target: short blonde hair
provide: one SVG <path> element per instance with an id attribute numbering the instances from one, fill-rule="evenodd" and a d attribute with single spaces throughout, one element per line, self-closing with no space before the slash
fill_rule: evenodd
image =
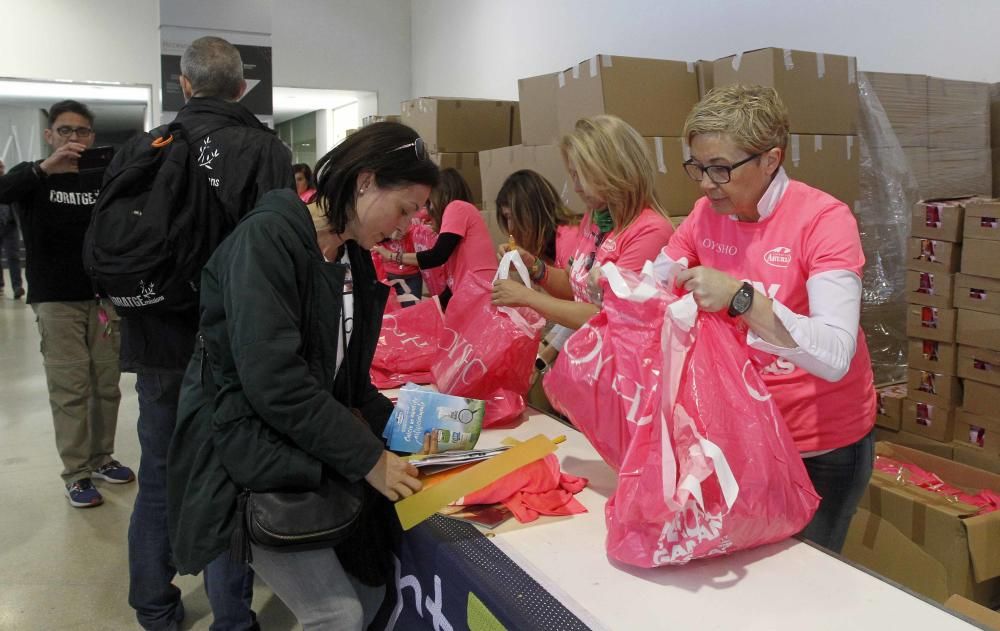
<path id="1" fill-rule="evenodd" d="M 736 84 L 713 89 L 693 107 L 685 122 L 684 135 L 689 144 L 695 136 L 703 134 L 720 134 L 730 136 L 741 149 L 751 154 L 760 153 L 776 147 L 786 149 L 789 131 L 788 110 L 774 88 L 762 86 L 748 86 Z"/>
<path id="2" fill-rule="evenodd" d="M 617 229 L 621 230 L 637 218 L 644 208 L 649 207 L 665 217 L 669 217 L 656 198 L 654 188 L 654 167 L 645 141 L 637 131 L 617 116 L 600 115 L 577 121 L 574 131 L 562 138 L 560 149 L 567 168 L 575 170 L 581 186 L 586 193 L 603 199 L 607 204 Z"/>

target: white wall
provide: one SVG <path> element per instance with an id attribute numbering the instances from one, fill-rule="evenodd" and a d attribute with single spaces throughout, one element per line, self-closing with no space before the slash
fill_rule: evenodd
<path id="1" fill-rule="evenodd" d="M 14 1 L 3 1 L 0 10 L 0 76 L 20 78 L 86 80 L 154 84 L 159 72 L 158 3 L 154 0 L 44 0 Z"/>
<path id="2" fill-rule="evenodd" d="M 379 93 L 379 113 L 399 113 L 399 102 L 410 97 L 410 2 L 406 0 L 199 0 L 204 6 L 198 9 L 199 23 L 224 28 L 262 32 L 270 18 L 274 63 L 274 84 L 279 86 L 370 90 Z M 159 50 L 160 3 L 166 20 L 189 20 L 190 0 L 5 0 L 0 9 L 0 77 L 110 81 L 147 84 L 158 87 L 160 69 Z M 270 8 L 271 14 L 264 16 L 260 7 Z"/>
<path id="3" fill-rule="evenodd" d="M 1000 37 L 995 36 L 1000 19 L 1000 2 L 993 0 L 592 0 L 412 0 L 412 86 L 414 95 L 457 96 L 517 99 L 516 79 L 561 70 L 599 53 L 683 60 L 712 59 L 767 46 L 856 56 L 861 70 L 926 74 L 947 78 L 1000 82 Z"/>
<path id="4" fill-rule="evenodd" d="M 274 51 L 274 72 L 276 85 L 307 88 L 328 88 L 375 91 L 378 95 L 379 114 L 399 114 L 401 101 L 411 98 L 410 81 L 410 2 L 406 0 L 274 0 L 272 40 Z"/>

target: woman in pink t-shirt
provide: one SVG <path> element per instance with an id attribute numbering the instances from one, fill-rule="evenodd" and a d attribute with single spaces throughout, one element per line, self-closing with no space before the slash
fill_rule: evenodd
<path id="1" fill-rule="evenodd" d="M 572 213 L 565 205 L 553 185 L 541 175 L 531 170 L 520 170 L 507 177 L 496 197 L 496 219 L 501 230 L 512 238 L 516 244 L 535 257 L 541 257 L 547 265 L 565 268 L 578 242 L 580 217 Z M 501 248 L 504 253 L 508 245 L 504 243 Z"/>
<path id="2" fill-rule="evenodd" d="M 764 361 L 763 378 L 782 413 L 822 502 L 804 537 L 839 553 L 852 517 L 868 483 L 872 468 L 875 397 L 869 354 L 859 323 L 864 258 L 856 221 L 845 203 L 800 182 L 789 180 L 782 167 L 788 136 L 788 111 L 773 88 L 730 86 L 711 91 L 689 114 L 684 132 L 692 154 L 683 167 L 705 194 L 669 242 L 666 253 L 675 260 L 686 257 L 691 267 L 677 276 L 677 283 L 693 294 L 702 311 L 726 311 L 747 329 L 747 343 Z"/>
<path id="3" fill-rule="evenodd" d="M 457 169 L 449 168 L 441 171 L 439 184 L 432 192 L 428 210 L 439 238 L 431 249 L 417 253 L 391 252 L 381 246 L 374 248 L 379 254 L 401 265 L 416 265 L 422 270 L 445 266 L 448 288 L 439 297 L 442 308 L 446 308 L 452 294 L 460 288 L 468 276 L 475 275 L 485 279 L 487 283 L 491 282 L 497 271 L 497 262 L 488 228 L 480 212 L 471 202 L 471 190 Z"/>
<path id="4" fill-rule="evenodd" d="M 588 277 L 592 268 L 605 262 L 615 262 L 619 267 L 639 272 L 646 260 L 652 260 L 669 240 L 673 230 L 667 215 L 655 198 L 653 183 L 655 171 L 643 138 L 629 125 L 617 117 L 603 115 L 579 120 L 573 132 L 563 138 L 560 146 L 563 159 L 577 191 L 588 207 L 580 226 L 578 240 L 564 268 L 551 265 L 519 247 L 522 256 L 531 269 L 532 280 L 543 287 L 547 293 L 534 291 L 513 280 L 499 281 L 494 285 L 493 304 L 507 306 L 525 306 L 536 310 L 548 320 L 571 329 L 577 329 L 599 311 L 588 296 Z"/>

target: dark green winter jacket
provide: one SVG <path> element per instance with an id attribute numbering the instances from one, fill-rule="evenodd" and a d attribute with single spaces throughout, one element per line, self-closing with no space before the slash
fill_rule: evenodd
<path id="1" fill-rule="evenodd" d="M 168 456 L 168 499 L 170 536 L 176 564 L 181 573 L 196 573 L 228 549 L 237 518 L 237 500 L 241 490 L 310 489 L 318 486 L 324 466 L 336 471 L 351 481 L 360 480 L 372 469 L 385 447 L 380 436 L 393 405 L 370 384 L 369 371 L 379 334 L 389 287 L 377 282 L 370 254 L 351 241 L 346 244 L 353 277 L 354 312 L 353 330 L 343 365 L 334 380 L 346 265 L 324 262 L 308 210 L 292 190 L 270 191 L 213 254 L 202 274 L 200 332 L 204 342 L 188 366 L 180 399 L 178 421 Z M 366 484 L 370 499 L 364 524 L 348 542 L 337 547 L 345 568 L 369 583 L 378 584 L 388 561 L 387 539 L 393 517 L 389 505 Z M 218 390 L 214 401 L 201 383 L 210 378 Z M 351 408 L 359 409 L 367 424 L 352 413 Z"/>

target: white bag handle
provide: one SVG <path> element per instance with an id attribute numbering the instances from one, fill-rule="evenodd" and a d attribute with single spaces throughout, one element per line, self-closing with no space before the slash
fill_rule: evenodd
<path id="1" fill-rule="evenodd" d="M 532 286 L 529 272 L 521 257 L 519 252 L 515 249 L 505 253 L 498 264 L 498 268 L 493 281 L 509 279 L 511 265 L 515 268 L 521 280 L 526 287 L 530 289 Z"/>
<path id="2" fill-rule="evenodd" d="M 611 290 L 620 298 L 637 302 L 643 302 L 655 296 L 660 291 L 653 276 L 644 273 L 640 276 L 640 281 L 635 287 L 631 287 L 615 264 L 609 262 L 601 265 L 601 271 L 607 279 Z"/>
<path id="3" fill-rule="evenodd" d="M 532 288 L 529 272 L 517 250 L 511 250 L 505 253 L 498 264 L 498 268 L 493 281 L 500 280 L 509 280 L 511 266 L 515 269 L 523 283 L 528 289 Z M 498 306 L 497 310 L 507 315 L 511 320 L 525 335 L 534 336 L 539 332 L 546 322 L 542 318 L 535 324 L 529 323 L 517 309 L 512 307 Z"/>

